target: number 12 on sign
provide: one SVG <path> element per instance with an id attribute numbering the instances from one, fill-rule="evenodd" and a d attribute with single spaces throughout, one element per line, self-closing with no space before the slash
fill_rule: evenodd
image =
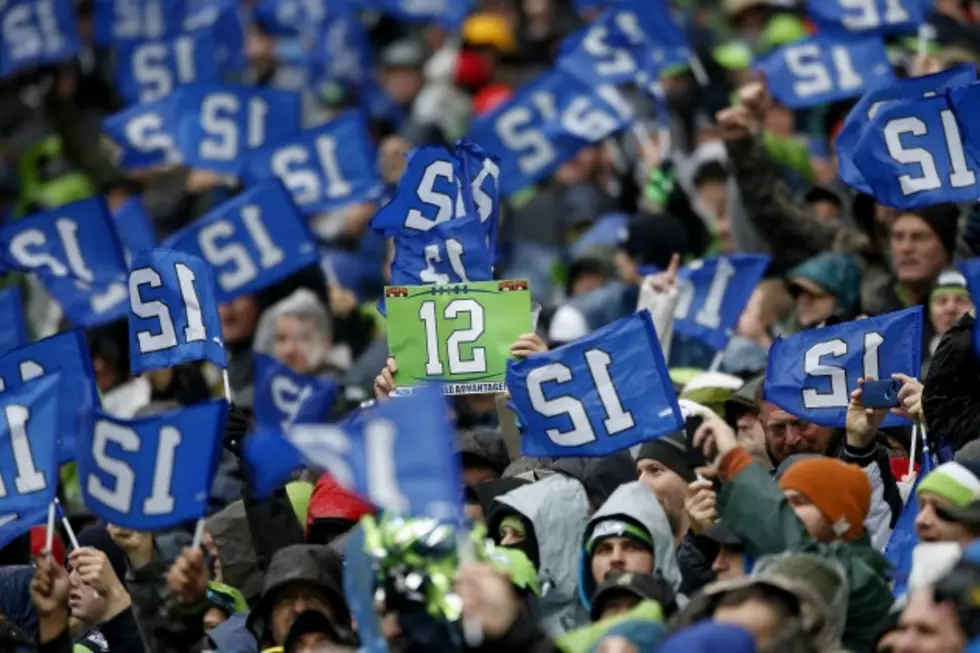
<path id="1" fill-rule="evenodd" d="M 426 383 L 440 383 L 445 394 L 462 394 L 500 392 L 504 389 L 504 378 L 510 346 L 520 335 L 528 332 L 531 326 L 529 294 L 526 281 L 492 281 L 437 285 L 386 287 L 387 333 L 391 355 L 398 361 L 397 383 L 401 392 L 411 387 Z"/>

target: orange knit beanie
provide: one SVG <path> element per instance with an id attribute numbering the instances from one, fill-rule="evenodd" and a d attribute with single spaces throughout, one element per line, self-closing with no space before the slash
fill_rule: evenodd
<path id="1" fill-rule="evenodd" d="M 866 475 L 859 467 L 831 458 L 813 458 L 794 463 L 779 480 L 779 487 L 784 490 L 789 489 L 799 492 L 815 505 L 830 522 L 837 536 L 846 541 L 856 540 L 864 533 L 864 522 L 870 509 L 872 489 Z"/>

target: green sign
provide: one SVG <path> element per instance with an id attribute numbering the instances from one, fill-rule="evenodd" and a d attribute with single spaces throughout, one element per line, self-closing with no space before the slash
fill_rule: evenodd
<path id="1" fill-rule="evenodd" d="M 387 331 L 389 350 L 398 363 L 397 384 L 400 391 L 428 382 L 441 383 L 445 394 L 495 393 L 505 391 L 505 374 L 510 347 L 520 334 L 531 332 L 531 305 L 527 281 L 492 281 L 454 284 L 395 287 L 386 287 Z"/>

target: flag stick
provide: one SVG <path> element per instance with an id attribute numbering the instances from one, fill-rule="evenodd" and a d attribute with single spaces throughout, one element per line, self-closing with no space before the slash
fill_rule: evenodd
<path id="1" fill-rule="evenodd" d="M 64 512 L 60 507 L 60 500 L 56 498 L 55 500 L 61 516 L 60 520 L 62 525 L 66 532 L 73 550 L 80 548 L 77 538 Z"/>
<path id="2" fill-rule="evenodd" d="M 707 87 L 710 81 L 706 71 L 702 63 L 696 54 L 692 53 L 689 58 L 688 61 L 691 71 L 697 82 L 702 87 Z"/>
<path id="3" fill-rule="evenodd" d="M 724 357 L 725 350 L 721 348 L 715 355 L 709 367 L 708 372 L 717 372 L 722 364 Z"/>
<path id="4" fill-rule="evenodd" d="M 919 75 L 922 75 L 928 48 L 930 41 L 928 23 L 924 23 L 919 25 L 917 32 L 916 63 L 919 70 L 917 71 Z"/>
<path id="5" fill-rule="evenodd" d="M 46 528 L 44 554 L 50 554 L 52 550 L 54 530 L 55 526 L 56 508 L 53 500 L 48 507 L 47 523 Z"/>
<path id="6" fill-rule="evenodd" d="M 197 521 L 192 541 L 191 548 L 195 550 L 200 548 L 202 542 L 205 524 L 205 519 L 202 517 Z"/>
<path id="7" fill-rule="evenodd" d="M 914 422 L 912 427 L 910 448 L 909 453 L 909 465 L 907 475 L 910 480 L 914 473 L 914 468 L 916 452 L 919 437 L 920 437 L 918 422 Z"/>
<path id="8" fill-rule="evenodd" d="M 229 405 L 232 404 L 232 400 L 230 384 L 227 368 L 222 368 L 222 378 L 224 390 L 225 398 Z"/>

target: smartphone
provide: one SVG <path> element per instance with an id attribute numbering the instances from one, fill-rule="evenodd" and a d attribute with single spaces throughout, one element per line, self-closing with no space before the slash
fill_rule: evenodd
<path id="1" fill-rule="evenodd" d="M 866 408 L 877 409 L 892 408 L 900 406 L 898 394 L 902 382 L 894 379 L 887 379 L 876 381 L 866 381 L 862 386 L 862 405 Z"/>
<path id="2" fill-rule="evenodd" d="M 694 438 L 695 434 L 704 421 L 702 416 L 692 416 L 685 420 L 686 450 L 686 454 L 688 466 L 694 469 L 708 465 L 710 461 L 706 459 L 701 449 L 696 447 L 694 443 Z"/>

